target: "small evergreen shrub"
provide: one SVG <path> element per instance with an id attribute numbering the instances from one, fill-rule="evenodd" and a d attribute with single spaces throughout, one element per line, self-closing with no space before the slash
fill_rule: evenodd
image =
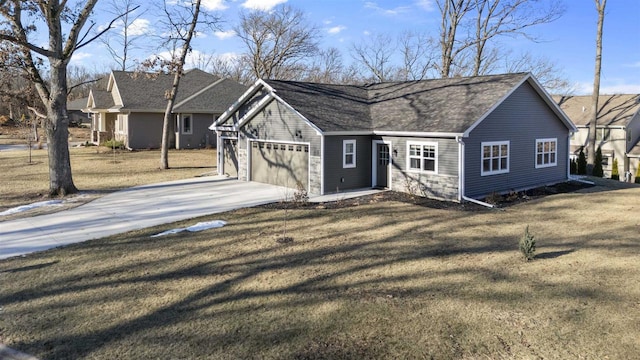
<path id="1" fill-rule="evenodd" d="M 635 175 L 635 181 L 634 181 L 635 183 L 640 184 L 640 167 L 639 165 Z"/>
<path id="2" fill-rule="evenodd" d="M 570 162 L 570 174 L 577 174 L 577 169 L 578 165 L 577 164 L 577 160 L 575 159 L 571 159 Z"/>
<path id="3" fill-rule="evenodd" d="M 587 162 L 586 157 L 583 150 L 581 149 L 578 157 L 577 164 L 577 174 L 580 175 L 586 175 L 587 173 Z"/>
<path id="4" fill-rule="evenodd" d="M 595 161 L 592 173 L 593 176 L 602 178 L 604 175 L 604 173 L 602 165 L 602 154 L 601 149 L 599 146 L 597 150 L 596 149 Z"/>
<path id="5" fill-rule="evenodd" d="M 523 235 L 520 239 L 519 243 L 519 247 L 522 254 L 525 260 L 528 261 L 534 259 L 535 255 L 536 245 L 535 238 L 529 231 L 529 227 L 528 224 Z"/>
<path id="6" fill-rule="evenodd" d="M 612 165 L 611 179 L 616 180 L 620 180 L 619 172 L 618 167 L 618 163 L 617 159 L 614 159 Z"/>

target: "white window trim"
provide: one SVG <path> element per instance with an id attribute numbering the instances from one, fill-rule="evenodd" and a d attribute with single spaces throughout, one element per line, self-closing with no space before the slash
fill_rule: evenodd
<path id="1" fill-rule="evenodd" d="M 558 147 L 557 138 L 545 138 L 541 139 L 536 139 L 535 150 L 535 168 L 544 168 L 557 166 Z M 554 142 L 555 144 L 555 149 L 554 154 L 555 154 L 553 163 L 542 164 L 538 164 L 538 144 L 540 143 L 544 143 L 546 142 Z M 544 149 L 543 147 L 543 152 L 540 154 L 543 154 L 543 161 L 544 159 Z M 551 154 L 551 152 L 548 153 Z"/>
<path id="2" fill-rule="evenodd" d="M 438 174 L 438 159 L 439 155 L 438 150 L 438 142 L 427 142 L 411 141 L 406 142 L 406 168 L 408 172 L 434 174 Z M 424 145 L 433 146 L 435 151 L 434 166 L 434 170 L 424 170 L 424 159 L 426 159 L 422 155 L 423 147 Z M 417 145 L 421 146 L 420 169 L 411 168 L 410 145 Z"/>
<path id="3" fill-rule="evenodd" d="M 482 142 L 480 150 L 480 164 L 481 176 L 485 176 L 509 173 L 510 165 L 510 141 L 494 141 L 492 142 Z M 495 145 L 507 145 L 507 164 L 506 169 L 494 170 L 488 171 L 484 171 L 484 165 L 483 167 L 484 159 L 484 146 L 493 146 Z M 490 158 L 493 159 L 493 157 Z"/>
<path id="4" fill-rule="evenodd" d="M 357 163 L 356 160 L 357 149 L 356 148 L 356 140 L 352 139 L 348 140 L 343 140 L 343 150 L 342 154 L 343 162 L 343 168 L 355 168 Z M 349 165 L 346 161 L 347 155 L 353 155 L 353 163 Z M 348 144 L 352 144 L 353 146 L 353 152 L 351 153 L 347 153 L 346 149 Z"/>
<path id="5" fill-rule="evenodd" d="M 181 127 L 180 130 L 181 134 L 189 135 L 193 134 L 193 125 L 194 127 L 193 115 L 191 114 L 181 114 L 180 117 L 181 121 L 180 122 Z M 191 122 L 190 127 L 190 131 L 188 132 L 185 131 L 185 125 L 184 123 L 185 117 L 189 117 Z"/>

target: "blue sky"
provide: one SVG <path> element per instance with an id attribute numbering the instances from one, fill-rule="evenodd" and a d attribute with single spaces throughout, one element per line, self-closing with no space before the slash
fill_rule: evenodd
<path id="1" fill-rule="evenodd" d="M 336 47 L 342 50 L 345 63 L 350 61 L 348 50 L 353 43 L 361 41 L 372 34 L 383 33 L 393 36 L 405 30 L 426 31 L 434 36 L 438 35 L 439 15 L 434 0 L 365 1 L 361 0 L 202 0 L 205 6 L 224 20 L 222 32 L 207 31 L 196 38 L 192 46 L 195 51 L 210 54 L 236 54 L 243 51 L 242 44 L 231 30 L 236 23 L 239 11 L 259 10 L 267 11 L 280 4 L 285 3 L 304 11 L 309 22 L 321 29 L 323 47 Z M 502 38 L 502 44 L 516 53 L 528 51 L 537 56 L 544 57 L 554 62 L 574 86 L 576 93 L 590 93 L 593 82 L 597 14 L 593 0 L 565 0 L 566 13 L 556 22 L 535 27 L 530 31 L 542 41 L 534 42 L 521 38 Z M 640 0 L 609 0 L 605 17 L 601 89 L 601 93 L 640 93 Z M 101 45 L 97 43 L 82 49 L 75 55 L 74 62 L 96 70 L 105 70 L 113 66 Z M 139 18 L 139 29 L 151 34 L 158 31 L 152 27 L 157 21 L 148 11 Z M 101 7 L 108 2 L 103 0 L 96 9 L 98 23 L 107 23 L 107 18 Z M 150 55 L 155 51 L 148 48 L 141 57 Z"/>

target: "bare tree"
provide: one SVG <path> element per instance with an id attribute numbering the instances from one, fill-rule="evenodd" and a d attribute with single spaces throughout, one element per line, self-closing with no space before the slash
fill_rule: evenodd
<path id="1" fill-rule="evenodd" d="M 178 93 L 180 81 L 183 74 L 186 58 L 191 49 L 191 42 L 196 33 L 196 29 L 201 20 L 201 16 L 206 19 L 206 14 L 201 14 L 201 0 L 193 0 L 187 3 L 169 5 L 167 1 L 165 0 L 163 10 L 167 24 L 170 29 L 170 36 L 166 42 L 174 51 L 171 52 L 171 59 L 163 61 L 163 65 L 168 68 L 174 76 L 171 88 L 166 93 L 167 103 L 164 115 L 161 148 L 160 169 L 169 169 L 168 156 L 168 151 L 172 120 L 172 113 L 174 104 Z M 217 23 L 218 19 L 211 19 L 206 23 L 210 25 Z"/>
<path id="2" fill-rule="evenodd" d="M 467 42 L 461 44 L 458 38 L 458 29 L 466 15 L 472 8 L 472 0 L 436 0 L 441 16 L 439 41 L 440 49 L 440 62 L 439 67 L 440 77 L 445 78 L 449 77 L 452 71 L 452 67 L 459 53 L 463 51 L 471 45 Z"/>
<path id="3" fill-rule="evenodd" d="M 239 56 L 217 56 L 213 58 L 208 69 L 210 73 L 225 78 L 229 78 L 243 84 L 248 85 L 256 80 L 249 66 L 248 67 L 249 61 L 246 55 Z"/>
<path id="4" fill-rule="evenodd" d="M 483 65 L 487 59 L 486 50 L 488 41 L 499 36 L 521 36 L 534 40 L 532 36 L 525 32 L 526 29 L 537 25 L 553 22 L 558 19 L 564 11 L 561 2 L 553 1 L 546 7 L 544 1 L 534 0 L 474 0 L 473 5 L 475 12 L 475 38 L 466 41 L 474 46 L 474 63 L 472 75 L 476 76 L 480 74 Z"/>
<path id="5" fill-rule="evenodd" d="M 130 59 L 130 52 L 138 47 L 138 43 L 140 39 L 144 34 L 143 29 L 133 28 L 141 18 L 142 13 L 137 11 L 140 6 L 133 0 L 111 0 L 109 7 L 106 11 L 116 17 L 120 14 L 124 14 L 118 24 L 119 32 L 115 32 L 109 33 L 102 37 L 100 39 L 116 64 L 118 69 L 124 71 L 129 70 L 132 66 Z"/>
<path id="6" fill-rule="evenodd" d="M 319 33 L 317 28 L 307 22 L 303 12 L 285 4 L 268 13 L 257 11 L 240 14 L 240 23 L 235 30 L 239 37 L 246 47 L 246 54 L 253 74 L 256 78 L 275 79 L 297 79 L 303 76 L 308 66 L 307 60 L 311 58 L 317 54 Z"/>
<path id="7" fill-rule="evenodd" d="M 342 60 L 342 56 L 340 52 L 337 48 L 332 47 L 325 50 L 321 50 L 314 60 L 312 64 L 308 70 L 308 74 L 304 80 L 307 81 L 321 83 L 340 83 L 344 68 Z"/>
<path id="8" fill-rule="evenodd" d="M 531 53 L 527 52 L 514 56 L 509 55 L 504 57 L 504 69 L 508 72 L 531 72 L 544 87 L 548 91 L 555 94 L 567 94 L 572 91 L 570 84 L 557 64 L 545 57 L 534 57 Z"/>
<path id="9" fill-rule="evenodd" d="M 596 140 L 598 108 L 598 104 L 600 87 L 602 48 L 602 39 L 603 27 L 606 3 L 606 0 L 594 0 L 598 14 L 596 41 L 596 55 L 595 60 L 594 83 L 591 104 L 591 118 L 589 123 L 588 154 L 587 162 L 589 175 L 592 173 L 596 157 Z"/>
<path id="10" fill-rule="evenodd" d="M 383 34 L 376 34 L 360 42 L 352 44 L 351 49 L 351 56 L 363 69 L 363 76 L 370 81 L 378 82 L 382 82 L 395 80 L 398 71 L 397 67 L 393 64 L 393 57 L 397 48 L 394 44 L 394 42 L 390 36 Z"/>
<path id="11" fill-rule="evenodd" d="M 96 39 L 112 27 L 113 22 L 102 31 L 93 36 L 88 36 L 93 23 L 85 33 L 83 30 L 98 0 L 91 0 L 69 4 L 67 0 L 0 0 L 0 46 L 2 51 L 11 51 L 7 47 L 18 47 L 20 56 L 16 60 L 19 66 L 23 68 L 36 89 L 46 112 L 45 129 L 47 137 L 49 164 L 49 195 L 62 195 L 77 192 L 72 177 L 68 144 L 67 87 L 67 66 L 74 53 Z M 47 35 L 48 43 L 43 47 L 34 35 L 38 31 Z"/>
<path id="12" fill-rule="evenodd" d="M 435 66 L 433 54 L 435 53 L 433 41 L 425 34 L 408 31 L 401 34 L 398 39 L 399 47 L 403 62 L 399 70 L 399 80 L 422 80 L 427 78 L 429 73 Z"/>
<path id="13" fill-rule="evenodd" d="M 496 68 L 495 63 L 502 55 L 495 43 L 497 38 L 506 36 L 513 37 L 520 36 L 535 41 L 539 40 L 526 31 L 531 27 L 555 21 L 564 13 L 562 2 L 549 0 L 436 0 L 440 13 L 441 18 L 439 39 L 440 51 L 440 61 L 438 68 L 441 77 L 448 77 L 458 75 L 470 75 L 475 76 L 485 74 Z"/>

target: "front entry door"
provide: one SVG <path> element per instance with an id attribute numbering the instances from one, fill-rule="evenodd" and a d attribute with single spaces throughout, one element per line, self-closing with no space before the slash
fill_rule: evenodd
<path id="1" fill-rule="evenodd" d="M 389 144 L 378 143 L 377 146 L 376 157 L 377 155 L 377 161 L 376 186 L 383 188 L 388 188 L 388 175 L 390 162 L 389 151 Z"/>

